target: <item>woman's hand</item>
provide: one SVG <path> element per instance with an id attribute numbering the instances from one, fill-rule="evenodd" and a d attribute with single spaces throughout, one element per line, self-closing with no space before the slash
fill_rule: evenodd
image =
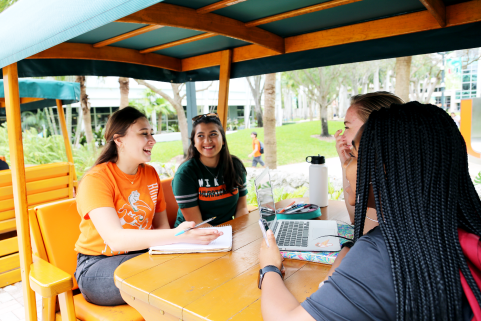
<path id="1" fill-rule="evenodd" d="M 204 244 L 204 245 L 208 244 L 223 234 L 223 233 L 217 230 L 213 229 L 202 229 L 196 228 L 177 236 L 179 243 L 183 243 Z M 195 222 L 190 221 L 188 222 L 184 222 L 174 229 L 175 234 L 182 231 L 195 226 Z"/>
<path id="2" fill-rule="evenodd" d="M 341 165 L 345 163 L 348 158 L 349 160 L 350 156 L 349 154 L 350 150 L 343 138 L 344 137 L 340 135 L 342 131 L 341 129 L 337 131 L 334 135 L 336 142 L 336 150 L 339 156 L 341 161 Z"/>
<path id="3" fill-rule="evenodd" d="M 266 240 L 262 240 L 260 252 L 259 256 L 260 266 L 262 269 L 266 266 L 271 265 L 278 267 L 282 272 L 284 268 L 282 264 L 283 259 L 279 251 L 274 235 L 270 229 L 266 233 L 269 244 L 269 249 L 265 241 Z"/>

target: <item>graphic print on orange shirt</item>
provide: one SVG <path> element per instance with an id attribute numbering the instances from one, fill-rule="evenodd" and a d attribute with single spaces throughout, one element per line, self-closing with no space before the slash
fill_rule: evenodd
<path id="1" fill-rule="evenodd" d="M 149 223 L 148 212 L 152 212 L 152 210 L 145 201 L 140 200 L 140 193 L 136 190 L 132 191 L 128 198 L 128 203 L 126 203 L 119 209 L 117 213 L 120 219 L 120 223 L 124 229 L 140 229 L 142 230 L 147 228 L 150 229 L 151 225 Z M 154 200 L 154 204 L 156 203 Z"/>

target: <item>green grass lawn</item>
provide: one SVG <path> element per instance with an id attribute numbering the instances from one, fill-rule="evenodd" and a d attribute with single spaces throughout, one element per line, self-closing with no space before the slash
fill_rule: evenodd
<path id="1" fill-rule="evenodd" d="M 320 134 L 320 121 L 313 121 L 287 125 L 276 128 L 278 165 L 283 165 L 304 162 L 306 157 L 319 154 L 326 157 L 333 157 L 337 156 L 334 141 L 330 142 L 322 141 L 311 136 Z M 260 141 L 264 142 L 264 128 L 251 128 L 238 131 L 226 136 L 231 154 L 235 155 L 241 159 L 248 167 L 251 163 L 251 159 L 247 157 L 252 151 L 252 142 L 250 135 L 252 131 L 256 131 Z M 175 141 L 171 142 L 157 143 L 152 152 L 152 161 L 165 163 L 169 161 L 174 157 L 182 154 L 182 148 L 181 141 Z M 343 121 L 329 121 L 329 132 L 332 136 L 336 130 L 343 128 Z"/>

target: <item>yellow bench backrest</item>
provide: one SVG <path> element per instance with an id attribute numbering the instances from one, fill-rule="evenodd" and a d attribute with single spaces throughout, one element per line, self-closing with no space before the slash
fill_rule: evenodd
<path id="1" fill-rule="evenodd" d="M 73 178 L 74 165 L 69 163 L 55 163 L 28 167 L 25 168 L 27 187 L 27 204 L 30 209 L 38 205 L 66 199 L 73 198 L 73 189 L 74 185 Z M 0 171 L 0 287 L 20 281 L 18 246 L 17 236 L 11 237 L 16 228 L 12 183 L 11 170 Z"/>
<path id="2" fill-rule="evenodd" d="M 69 199 L 37 206 L 29 211 L 32 236 L 33 254 L 41 258 L 73 276 L 76 269 L 77 255 L 75 251 L 75 244 L 80 234 L 79 226 L 82 219 L 78 213 L 76 199 Z M 78 287 L 74 277 L 74 288 Z"/>

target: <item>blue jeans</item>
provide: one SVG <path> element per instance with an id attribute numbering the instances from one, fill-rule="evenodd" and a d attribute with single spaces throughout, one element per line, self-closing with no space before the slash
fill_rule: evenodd
<path id="1" fill-rule="evenodd" d="M 82 294 L 87 302 L 103 306 L 113 306 L 126 304 L 122 298 L 119 290 L 115 285 L 113 276 L 115 270 L 120 264 L 148 251 L 144 250 L 121 255 L 111 256 L 106 256 L 102 255 L 96 256 L 86 255 L 79 253 L 77 260 L 77 267 L 74 274 Z"/>

